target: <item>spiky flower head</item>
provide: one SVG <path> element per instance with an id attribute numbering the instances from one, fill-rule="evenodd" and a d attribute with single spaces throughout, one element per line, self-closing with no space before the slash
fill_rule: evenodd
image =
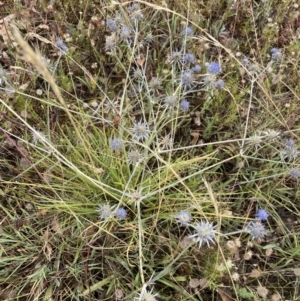
<path id="1" fill-rule="evenodd" d="M 147 122 L 143 122 L 141 119 L 138 123 L 135 123 L 131 129 L 131 133 L 132 133 L 134 139 L 138 140 L 136 141 L 143 140 L 147 140 L 149 136 L 150 131 Z"/>
<path id="2" fill-rule="evenodd" d="M 221 71 L 221 67 L 219 63 L 217 62 L 213 62 L 209 63 L 206 63 L 208 73 L 210 73 L 216 75 L 220 73 Z"/>
<path id="3" fill-rule="evenodd" d="M 201 66 L 197 64 L 197 66 L 196 64 L 193 68 L 193 71 L 196 73 L 200 73 L 201 71 Z"/>
<path id="4" fill-rule="evenodd" d="M 149 83 L 149 86 L 150 90 L 155 91 L 159 91 L 161 88 L 161 82 L 160 78 L 156 77 L 152 77 Z"/>
<path id="5" fill-rule="evenodd" d="M 129 27 L 125 26 L 124 25 L 121 29 L 120 34 L 120 40 L 123 41 L 129 41 L 131 37 L 131 31 Z"/>
<path id="6" fill-rule="evenodd" d="M 245 229 L 245 233 L 246 232 L 250 234 L 251 234 L 253 240 L 255 239 L 260 240 L 264 238 L 266 234 L 266 230 L 264 225 L 259 221 L 252 221 L 248 223 Z"/>
<path id="7" fill-rule="evenodd" d="M 114 32 L 117 31 L 118 28 L 116 23 L 115 20 L 111 19 L 107 19 L 106 24 L 110 31 Z"/>
<path id="8" fill-rule="evenodd" d="M 62 52 L 66 52 L 68 49 L 68 47 L 66 46 L 61 38 L 57 38 L 56 41 L 55 46 L 56 44 L 56 48 L 57 46 Z"/>
<path id="9" fill-rule="evenodd" d="M 219 89 L 219 90 L 223 88 L 225 84 L 224 80 L 220 79 L 216 82 L 216 88 Z"/>
<path id="10" fill-rule="evenodd" d="M 271 52 L 271 56 L 273 61 L 277 61 L 281 59 L 282 55 L 282 54 L 278 49 L 274 47 L 275 48 L 272 48 L 270 52 Z"/>
<path id="11" fill-rule="evenodd" d="M 294 148 L 295 147 L 295 143 L 294 140 L 290 139 L 286 141 L 285 146 L 287 148 Z"/>
<path id="12" fill-rule="evenodd" d="M 257 149 L 259 146 L 260 148 L 260 143 L 264 142 L 263 141 L 263 136 L 259 133 L 255 133 L 246 140 L 248 140 L 247 143 L 253 146 Z"/>
<path id="13" fill-rule="evenodd" d="M 196 230 L 196 233 L 189 236 L 189 237 L 194 239 L 194 241 L 199 243 L 199 248 L 201 248 L 203 243 L 206 243 L 208 247 L 210 247 L 209 243 L 215 243 L 215 234 L 216 230 L 215 229 L 217 225 L 214 226 L 213 224 L 203 220 L 201 220 L 200 223 L 195 223 L 197 224 L 193 225 L 190 226 Z"/>
<path id="14" fill-rule="evenodd" d="M 181 111 L 185 113 L 189 110 L 190 106 L 190 102 L 185 99 L 183 99 L 180 104 L 180 107 Z"/>
<path id="15" fill-rule="evenodd" d="M 114 151 L 120 152 L 122 149 L 124 144 L 121 138 L 110 138 L 109 141 L 110 148 Z"/>
<path id="16" fill-rule="evenodd" d="M 189 224 L 190 223 L 192 219 L 190 213 L 186 210 L 181 210 L 175 217 L 177 222 L 181 225 L 179 226 L 184 226 Z"/>
<path id="17" fill-rule="evenodd" d="M 278 138 L 281 133 L 282 132 L 272 129 L 265 129 L 267 130 L 263 131 L 263 134 L 267 136 L 267 138 L 271 140 L 276 140 L 274 139 Z"/>
<path id="18" fill-rule="evenodd" d="M 153 290 L 149 291 L 146 290 L 146 289 L 142 291 L 138 298 L 135 298 L 136 300 L 141 301 L 157 301 L 156 296 L 158 294 L 153 294 L 152 291 Z"/>
<path id="19" fill-rule="evenodd" d="M 289 161 L 297 160 L 295 159 L 299 156 L 299 152 L 296 147 L 294 140 L 290 139 L 286 141 L 285 145 L 285 149 L 280 152 L 281 159 L 283 162 L 286 158 Z"/>
<path id="20" fill-rule="evenodd" d="M 139 163 L 144 159 L 142 155 L 137 151 L 133 151 L 135 150 L 131 151 L 127 154 L 127 156 L 129 164 L 135 165 Z"/>
<path id="21" fill-rule="evenodd" d="M 127 210 L 123 207 L 119 207 L 119 208 L 115 210 L 115 214 L 116 218 L 120 219 L 121 220 L 125 219 L 127 215 Z"/>
<path id="22" fill-rule="evenodd" d="M 150 33 L 147 33 L 144 39 L 147 44 L 151 44 L 154 40 L 154 36 L 153 36 L 152 32 L 148 32 Z"/>
<path id="23" fill-rule="evenodd" d="M 259 209 L 257 212 L 256 217 L 256 219 L 260 221 L 264 221 L 268 219 L 269 215 L 267 211 L 263 209 Z"/>
<path id="24" fill-rule="evenodd" d="M 176 96 L 174 95 L 167 95 L 164 100 L 164 107 L 168 107 L 168 108 L 172 109 L 176 106 L 178 101 Z"/>
<path id="25" fill-rule="evenodd" d="M 106 220 L 107 220 L 112 217 L 113 213 L 111 206 L 108 204 L 104 204 L 106 205 L 101 205 L 96 209 L 99 213 L 99 219 Z"/>
<path id="26" fill-rule="evenodd" d="M 159 146 L 160 145 L 162 149 L 171 149 L 173 148 L 174 140 L 171 134 L 168 134 L 166 135 L 162 138 L 160 140 Z"/>
<path id="27" fill-rule="evenodd" d="M 41 131 L 36 130 L 34 129 L 31 134 L 32 138 L 32 142 L 35 144 L 39 143 L 46 144 L 48 141 L 48 139 L 46 135 Z"/>
<path id="28" fill-rule="evenodd" d="M 182 86 L 186 87 L 190 87 L 193 83 L 195 79 L 194 73 L 190 70 L 186 70 L 184 71 L 183 71 L 180 77 L 180 82 Z"/>
<path id="29" fill-rule="evenodd" d="M 143 196 L 141 191 L 136 190 L 131 193 L 129 197 L 130 197 L 130 201 L 128 202 L 133 203 L 134 203 L 135 207 L 139 207 L 137 206 L 142 202 Z"/>
<path id="30" fill-rule="evenodd" d="M 189 26 L 188 26 L 184 28 L 181 33 L 182 36 L 192 36 L 193 34 L 193 29 Z"/>
<path id="31" fill-rule="evenodd" d="M 183 59 L 182 60 L 185 65 L 192 64 L 195 62 L 195 56 L 191 53 L 186 53 L 183 55 Z"/>
<path id="32" fill-rule="evenodd" d="M 181 62 L 182 56 L 182 55 L 181 51 L 173 51 L 172 53 L 168 55 L 168 61 L 172 64 Z"/>
<path id="33" fill-rule="evenodd" d="M 111 34 L 113 35 L 107 36 L 106 35 L 105 48 L 104 46 L 105 50 L 105 51 L 110 52 L 114 52 L 116 50 L 117 44 L 117 37 L 115 33 Z"/>
<path id="34" fill-rule="evenodd" d="M 298 169 L 292 168 L 290 171 L 290 175 L 295 179 L 296 179 L 300 178 L 300 171 Z"/>

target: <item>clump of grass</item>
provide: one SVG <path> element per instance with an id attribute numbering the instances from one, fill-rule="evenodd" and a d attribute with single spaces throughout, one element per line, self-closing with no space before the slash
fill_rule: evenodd
<path id="1" fill-rule="evenodd" d="M 0 194 L 2 199 L 0 208 L 1 226 L 0 295 L 2 299 L 34 300 L 45 299 L 60 300 L 168 300 L 171 296 L 177 300 L 204 300 L 227 296 L 235 300 L 293 299 L 296 293 L 297 274 L 290 272 L 297 266 L 299 209 L 297 188 L 299 173 L 297 104 L 298 93 L 297 45 L 293 36 L 286 44 L 275 27 L 276 21 L 285 31 L 292 25 L 281 17 L 284 12 L 291 14 L 297 9 L 278 1 L 276 20 L 268 21 L 269 3 L 253 6 L 188 2 L 162 6 L 141 1 L 106 4 L 105 15 L 99 15 L 96 3 L 91 2 L 91 10 L 80 6 L 80 12 L 66 10 L 72 3 L 68 1 L 64 4 L 39 5 L 59 21 L 63 21 L 72 34 L 49 35 L 36 29 L 28 44 L 16 29 L 8 27 L 5 50 L 12 63 L 6 62 L 1 77 L 1 141 Z M 288 69 L 290 77 L 283 77 Z"/>

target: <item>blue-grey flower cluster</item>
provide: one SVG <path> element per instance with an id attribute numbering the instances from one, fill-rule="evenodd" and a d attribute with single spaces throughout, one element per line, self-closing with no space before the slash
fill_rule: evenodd
<path id="1" fill-rule="evenodd" d="M 287 159 L 289 162 L 292 161 L 296 160 L 296 159 L 299 155 L 299 151 L 298 151 L 294 140 L 290 139 L 286 141 L 285 146 L 285 147 L 280 153 L 281 160 L 284 161 Z"/>
<path id="2" fill-rule="evenodd" d="M 213 223 L 206 220 L 202 220 L 191 225 L 192 218 L 190 214 L 187 210 L 181 210 L 175 217 L 176 221 L 180 226 L 184 226 L 191 227 L 194 231 L 194 233 L 188 236 L 193 239 L 196 244 L 197 242 L 200 249 L 204 243 L 209 247 L 211 243 L 215 244 L 216 233 L 216 229 L 217 225 L 213 225 Z M 267 220 L 269 216 L 268 212 L 263 209 L 259 209 L 256 214 L 256 219 L 248 223 L 245 228 L 240 230 L 226 233 L 219 235 L 222 236 L 228 236 L 243 233 L 247 233 L 251 235 L 253 240 L 257 240 L 259 241 L 265 238 L 267 231 L 263 223 L 262 222 Z"/>
<path id="3" fill-rule="evenodd" d="M 273 61 L 277 61 L 281 60 L 282 56 L 282 54 L 278 49 L 274 47 L 275 48 L 272 48 L 270 52 L 271 52 L 271 56 Z"/>

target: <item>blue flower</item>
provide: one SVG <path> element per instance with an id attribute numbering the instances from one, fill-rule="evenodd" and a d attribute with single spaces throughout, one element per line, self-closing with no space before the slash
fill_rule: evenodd
<path id="1" fill-rule="evenodd" d="M 188 87 L 192 85 L 195 79 L 195 77 L 192 71 L 191 70 L 187 70 L 183 72 L 180 77 L 180 81 L 182 85 Z"/>
<path id="2" fill-rule="evenodd" d="M 108 25 L 109 30 L 113 32 L 117 31 L 118 28 L 116 22 L 112 19 L 108 19 L 106 22 L 107 27 Z"/>
<path id="3" fill-rule="evenodd" d="M 217 81 L 216 84 L 216 88 L 218 89 L 222 89 L 223 88 L 225 83 L 223 83 L 225 82 L 221 79 Z"/>
<path id="4" fill-rule="evenodd" d="M 196 224 L 195 226 L 191 225 L 196 231 L 196 233 L 192 235 L 189 236 L 189 237 L 194 239 L 194 241 L 199 243 L 199 248 L 201 248 L 202 244 L 205 243 L 206 243 L 209 248 L 210 245 L 208 244 L 213 243 L 214 245 L 215 236 L 215 232 L 216 232 L 215 228 L 217 225 L 214 226 L 213 224 L 203 220 L 201 222 Z"/>
<path id="5" fill-rule="evenodd" d="M 121 207 L 117 209 L 116 208 L 115 213 L 116 217 L 121 220 L 125 219 L 127 215 L 127 212 L 125 208 Z"/>
<path id="6" fill-rule="evenodd" d="M 130 40 L 131 36 L 131 31 L 129 27 L 125 26 L 123 26 L 120 33 L 120 40 L 122 41 L 126 41 Z"/>
<path id="7" fill-rule="evenodd" d="M 184 225 L 188 225 L 189 223 L 192 219 L 190 214 L 187 210 L 183 210 L 179 212 L 175 217 L 178 223 L 182 226 Z"/>
<path id="8" fill-rule="evenodd" d="M 294 148 L 295 147 L 295 143 L 294 140 L 290 139 L 286 141 L 285 146 L 287 148 Z"/>
<path id="9" fill-rule="evenodd" d="M 296 179 L 300 178 L 300 171 L 298 169 L 294 169 L 294 168 L 290 170 L 290 175 L 295 179 Z"/>
<path id="10" fill-rule="evenodd" d="M 183 99 L 180 104 L 180 107 L 181 111 L 185 112 L 184 113 L 188 111 L 190 106 L 190 102 L 185 99 Z"/>
<path id="11" fill-rule="evenodd" d="M 210 62 L 212 63 L 208 63 L 206 64 L 208 72 L 212 74 L 216 75 L 221 72 L 221 67 L 219 63 L 217 62 Z"/>
<path id="12" fill-rule="evenodd" d="M 264 238 L 266 234 L 266 230 L 263 224 L 259 221 L 252 221 L 250 222 L 249 222 L 244 231 L 250 234 L 251 234 L 253 240 L 255 239 L 260 240 Z"/>
<path id="13" fill-rule="evenodd" d="M 189 26 L 188 26 L 182 30 L 181 35 L 184 36 L 192 36 L 193 34 L 193 29 Z"/>
<path id="14" fill-rule="evenodd" d="M 110 148 L 114 151 L 120 152 L 122 150 L 123 146 L 123 142 L 121 138 L 113 138 L 111 139 L 110 137 L 109 142 Z"/>
<path id="15" fill-rule="evenodd" d="M 201 66 L 197 64 L 197 65 L 194 66 L 193 71 L 196 73 L 200 73 L 201 71 Z"/>
<path id="16" fill-rule="evenodd" d="M 272 48 L 271 51 L 272 56 L 272 60 L 276 61 L 281 59 L 282 55 L 282 53 L 276 48 Z"/>
<path id="17" fill-rule="evenodd" d="M 185 53 L 183 56 L 183 63 L 187 65 L 187 64 L 191 64 L 195 62 L 195 56 L 191 53 Z"/>
<path id="18" fill-rule="evenodd" d="M 256 215 L 256 219 L 260 221 L 263 221 L 268 219 L 269 215 L 266 210 L 262 209 L 259 209 Z"/>
<path id="19" fill-rule="evenodd" d="M 62 51 L 64 52 L 68 50 L 68 48 L 64 43 L 62 40 L 63 39 L 57 38 L 56 43 L 55 42 L 56 47 L 57 47 Z"/>

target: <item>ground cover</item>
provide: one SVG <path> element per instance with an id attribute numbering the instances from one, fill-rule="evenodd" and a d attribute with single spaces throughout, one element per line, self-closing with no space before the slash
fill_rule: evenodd
<path id="1" fill-rule="evenodd" d="M 299 180 L 299 90 L 300 25 L 299 6 L 296 1 L 95 1 L 24 1 L 0 2 L 1 69 L 0 85 L 0 300 L 138 300 L 142 301 L 169 300 L 299 300 L 300 257 L 299 236 L 300 227 Z"/>

